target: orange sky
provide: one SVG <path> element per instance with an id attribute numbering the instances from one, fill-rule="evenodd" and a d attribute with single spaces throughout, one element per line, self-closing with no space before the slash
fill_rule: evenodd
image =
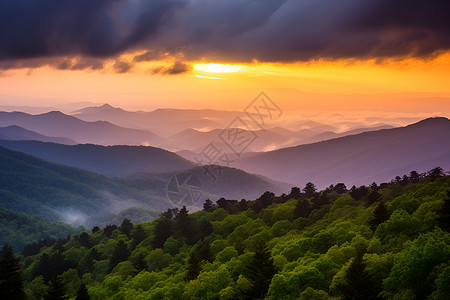
<path id="1" fill-rule="evenodd" d="M 111 67 L 100 71 L 80 71 L 58 70 L 47 67 L 11 70 L 0 73 L 0 105 L 48 106 L 83 101 L 106 103 L 132 110 L 137 109 L 149 110 L 164 107 L 189 108 L 208 108 L 234 110 L 240 110 L 261 91 L 266 91 L 285 111 L 310 110 L 368 110 L 418 112 L 434 112 L 446 115 L 450 115 L 450 52 L 431 60 L 420 60 L 406 59 L 399 61 L 347 61 L 326 62 L 322 61 L 292 64 L 271 64 L 227 65 L 208 62 L 192 63 L 190 72 L 178 75 L 155 75 L 150 72 L 155 63 L 138 63 L 131 71 L 124 73 L 114 73 Z"/>

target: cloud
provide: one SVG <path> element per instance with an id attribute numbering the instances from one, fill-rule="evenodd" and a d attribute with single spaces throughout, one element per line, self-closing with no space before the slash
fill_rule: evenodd
<path id="1" fill-rule="evenodd" d="M 151 73 L 156 74 L 173 75 L 177 75 L 189 72 L 192 68 L 192 67 L 182 62 L 178 61 L 177 60 L 174 64 L 169 67 L 165 67 L 161 66 L 153 69 L 152 68 Z"/>
<path id="2" fill-rule="evenodd" d="M 133 64 L 129 62 L 121 60 L 118 60 L 114 63 L 113 68 L 116 73 L 125 73 L 129 71 L 133 66 Z"/>
<path id="3" fill-rule="evenodd" d="M 47 64 L 64 69 L 90 68 L 97 69 L 102 67 L 106 59 L 117 59 L 121 54 L 142 51 L 134 58 L 135 62 L 157 60 L 173 56 L 175 60 L 191 61 L 200 59 L 222 61 L 247 62 L 254 60 L 269 62 L 308 61 L 318 59 L 342 59 L 399 58 L 410 56 L 426 58 L 450 49 L 450 20 L 447 16 L 450 6 L 449 0 L 342 0 L 338 1 L 322 0 L 231 0 L 225 1 L 203 0 L 55 0 L 1 0 L 0 5 L 0 68 L 31 67 Z M 159 73 L 176 74 L 185 72 L 180 61 L 170 69 L 161 69 Z M 116 71 L 130 71 L 131 63 L 125 64 L 116 62 Z"/>

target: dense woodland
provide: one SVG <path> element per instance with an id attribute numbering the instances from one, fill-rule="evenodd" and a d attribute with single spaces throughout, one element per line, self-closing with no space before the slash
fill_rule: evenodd
<path id="1" fill-rule="evenodd" d="M 414 172 L 387 183 L 348 188 L 341 182 L 318 192 L 313 183 L 308 183 L 302 188 L 293 187 L 289 195 L 276 196 L 268 191 L 253 201 L 220 199 L 215 203 L 207 200 L 202 211 L 189 214 L 186 208 L 168 210 L 150 223 L 133 224 L 125 218 L 120 226 L 111 225 L 57 240 L 45 240 L 25 246 L 21 254 L 15 254 L 10 247 L 4 247 L 0 264 L 0 299 L 249 299 L 449 299 L 450 288 L 450 176 L 446 176 L 441 168 L 436 168 L 425 174 Z"/>

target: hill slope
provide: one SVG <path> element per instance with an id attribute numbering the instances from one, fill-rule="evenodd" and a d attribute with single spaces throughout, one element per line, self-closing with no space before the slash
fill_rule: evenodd
<path id="1" fill-rule="evenodd" d="M 198 209 L 208 197 L 214 201 L 223 196 L 238 199 L 245 198 L 249 199 L 268 190 L 279 193 L 288 191 L 289 186 L 238 170 L 230 168 L 221 167 L 218 171 L 216 166 L 209 166 L 216 177 L 215 181 L 206 175 L 204 167 L 196 167 L 183 171 L 158 174 L 139 173 L 126 178 L 112 178 L 76 168 L 51 163 L 29 155 L 0 147 L 0 208 L 8 209 L 33 215 L 37 215 L 50 220 L 61 220 L 73 224 L 92 224 L 94 220 L 101 220 L 106 223 L 112 215 L 133 207 L 155 210 L 162 210 L 176 206 L 167 196 L 168 186 L 169 181 L 173 176 L 187 172 L 196 176 L 200 180 L 201 192 L 196 203 L 191 203 L 192 209 Z M 139 212 L 133 211 L 134 216 L 145 215 L 143 211 Z"/>
<path id="2" fill-rule="evenodd" d="M 52 162 L 80 168 L 108 176 L 123 177 L 135 172 L 149 172 L 154 173 L 167 172 L 186 169 L 192 167 L 194 164 L 173 153 L 159 148 L 139 146 L 104 146 L 89 144 L 83 144 L 70 146 L 52 143 L 46 143 L 34 141 L 4 141 L 0 140 L 0 145 L 9 149 L 26 153 Z"/>
<path id="3" fill-rule="evenodd" d="M 33 140 L 45 142 L 49 142 L 63 144 L 72 145 L 77 143 L 69 138 L 59 137 L 52 137 L 46 136 L 30 130 L 28 130 L 16 125 L 12 125 L 5 127 L 0 127 L 0 140 Z"/>
<path id="4" fill-rule="evenodd" d="M 91 217 L 118 212 L 129 207 L 136 206 L 157 209 L 165 209 L 171 205 L 166 198 L 153 195 L 127 186 L 123 180 L 114 180 L 107 177 L 79 169 L 51 163 L 32 156 L 0 147 L 0 207 L 20 212 L 24 212 L 30 215 L 37 215 L 50 220 L 61 220 L 73 224 L 86 224 Z"/>
<path id="5" fill-rule="evenodd" d="M 412 170 L 424 171 L 440 165 L 445 169 L 450 169 L 450 120 L 443 118 L 431 118 L 405 127 L 369 132 L 296 147 L 287 148 L 251 156 L 235 162 L 237 167 L 251 173 L 261 174 L 268 177 L 298 185 L 311 181 L 320 187 L 335 183 L 337 178 L 348 185 L 360 185 L 389 180 L 394 177 Z"/>
<path id="6" fill-rule="evenodd" d="M 15 125 L 46 135 L 51 136 L 66 137 L 74 140 L 80 143 L 92 143 L 106 145 L 140 145 L 144 144 L 155 145 L 162 143 L 163 139 L 155 134 L 147 130 L 143 130 L 124 128 L 105 121 L 87 122 L 57 111 L 53 111 L 46 113 L 37 115 L 33 115 L 20 112 L 0 112 L 0 126 L 6 126 Z"/>

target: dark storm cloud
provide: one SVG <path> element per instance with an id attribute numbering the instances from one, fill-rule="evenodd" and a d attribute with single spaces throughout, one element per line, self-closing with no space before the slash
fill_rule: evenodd
<path id="1" fill-rule="evenodd" d="M 60 57 L 82 57 L 78 64 L 69 59 L 55 65 L 59 68 L 101 68 L 103 59 L 112 58 L 116 60 L 116 71 L 128 71 L 133 64 L 115 59 L 118 55 L 137 50 L 146 51 L 134 58 L 134 62 L 157 60 L 177 52 L 173 60 L 180 60 L 181 52 L 185 61 L 203 59 L 234 61 L 304 61 L 323 58 L 328 59 L 351 58 L 360 59 L 414 56 L 419 57 L 428 57 L 450 48 L 450 20 L 447 16 L 450 6 L 449 0 L 300 0 L 230 0 L 226 1 L 208 0 L 41 0 L 1 0 L 0 5 L 0 67 L 29 66 L 48 64 L 48 60 Z M 163 69 L 169 74 L 185 71 L 180 63 L 175 63 L 171 71 Z"/>
<path id="2" fill-rule="evenodd" d="M 191 70 L 191 66 L 179 61 L 176 61 L 174 64 L 169 67 L 165 67 L 161 66 L 150 70 L 151 73 L 156 74 L 173 75 L 177 75 L 189 72 Z"/>
<path id="3" fill-rule="evenodd" d="M 183 0 L 154 0 L 150 1 L 138 0 L 27 0 L 1 0 L 0 5 L 0 59 L 9 59 L 67 55 L 83 55 L 97 57 L 107 57 L 123 52 L 155 34 L 161 25 L 176 9 L 183 6 Z"/>

